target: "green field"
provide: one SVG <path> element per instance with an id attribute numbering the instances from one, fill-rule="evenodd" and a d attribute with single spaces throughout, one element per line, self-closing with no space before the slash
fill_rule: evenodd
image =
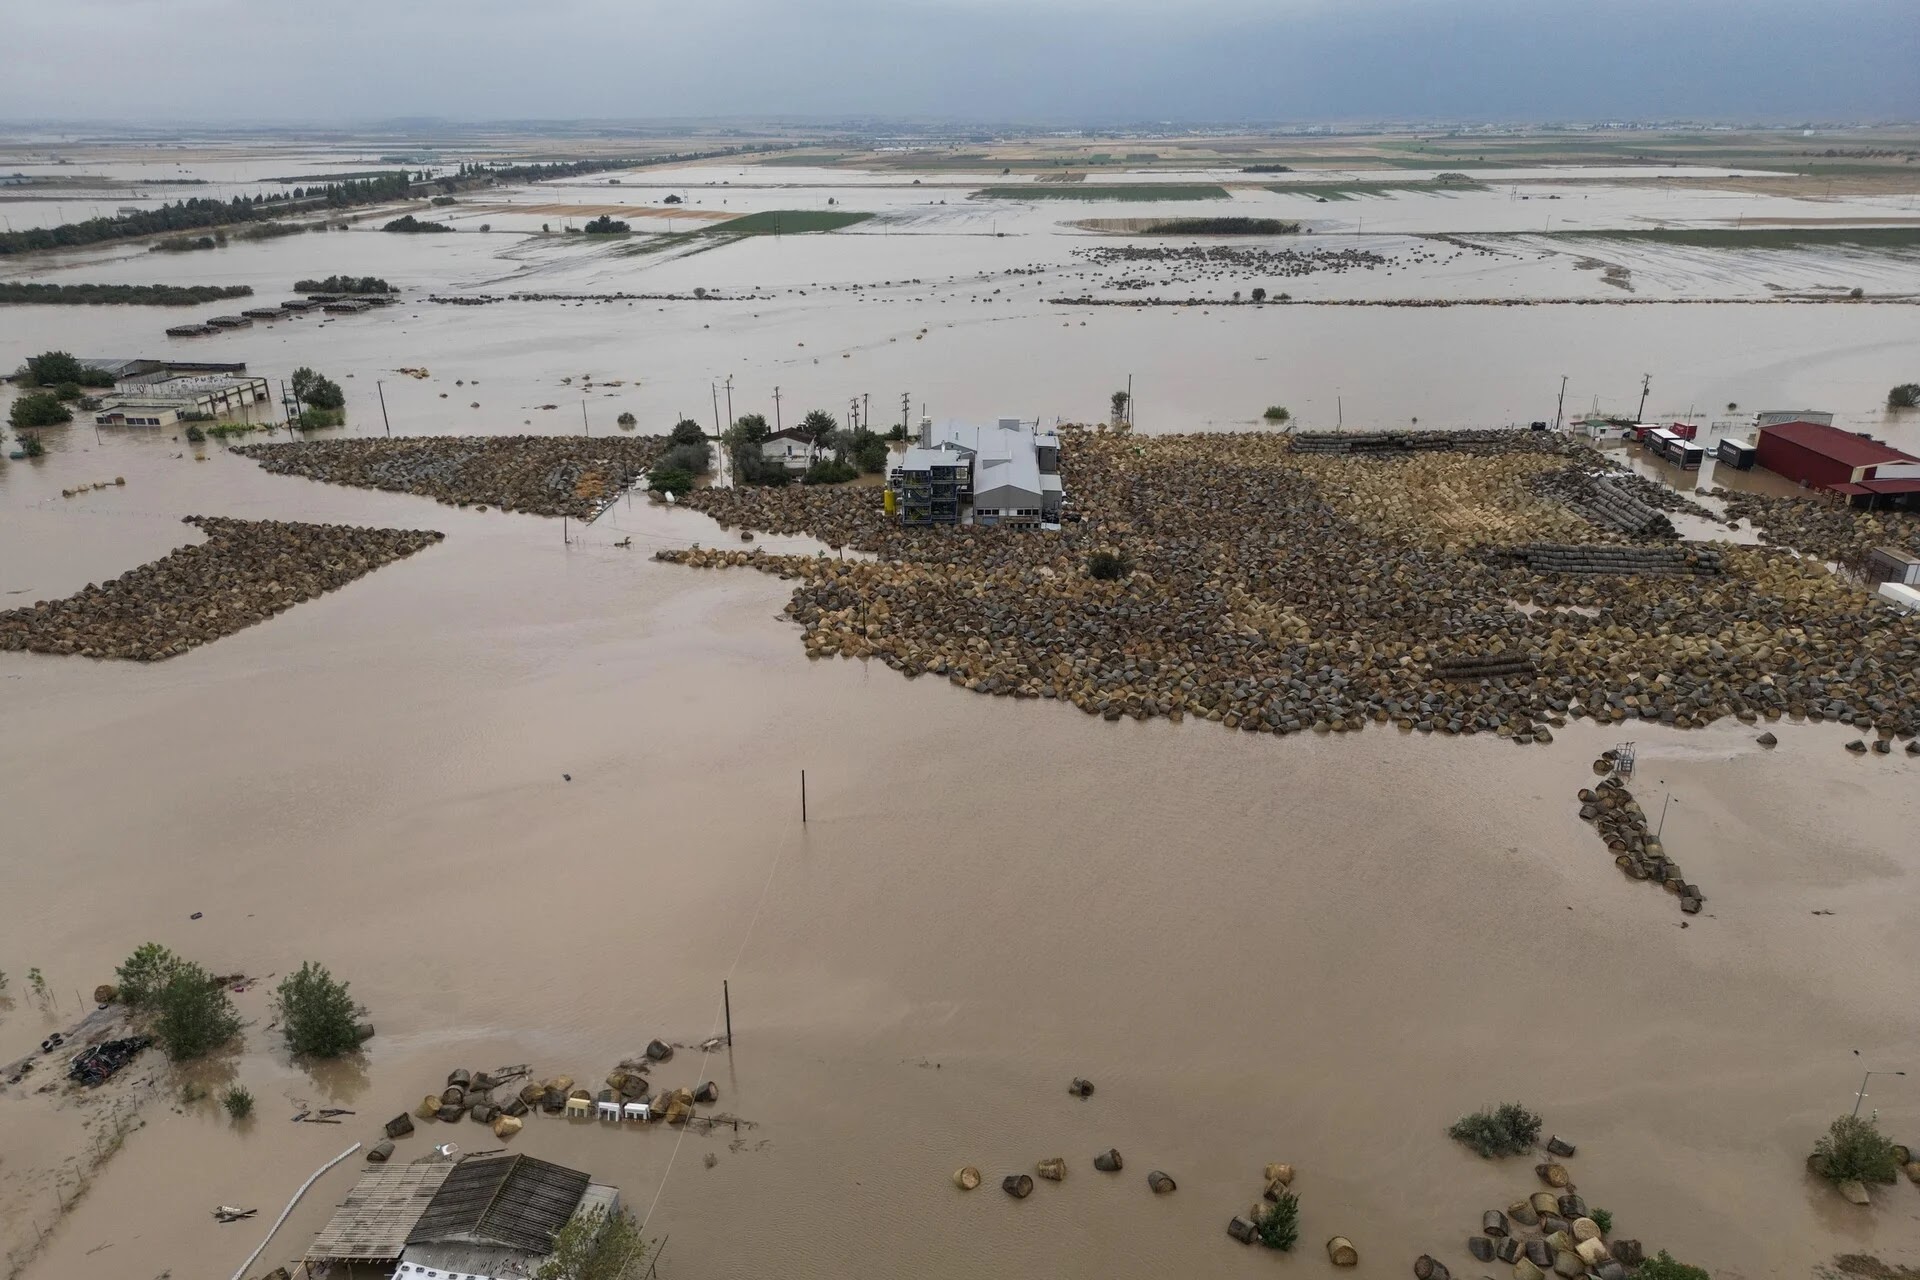
<path id="1" fill-rule="evenodd" d="M 1084 201 L 1190 201 L 1228 198 L 1227 190 L 1217 185 L 1145 184 L 1125 185 L 1100 185 L 1057 183 L 1036 183 L 1029 185 L 984 188 L 975 193 L 977 198 L 1015 200 L 1044 199 Z"/>
<path id="2" fill-rule="evenodd" d="M 1809 227 L 1759 228 L 1666 228 L 1522 233 L 1569 241 L 1596 240 L 1616 242 L 1662 244 L 1705 248 L 1778 250 L 1812 248 L 1847 247 L 1884 251 L 1920 249 L 1920 227 L 1862 228 Z M 1493 237 L 1475 236 L 1471 239 L 1485 239 Z"/>
<path id="3" fill-rule="evenodd" d="M 807 153 L 775 155 L 759 159 L 756 163 L 762 166 L 794 166 L 825 165 L 844 160 L 854 153 L 844 152 L 807 152 Z"/>
<path id="4" fill-rule="evenodd" d="M 1376 182 L 1362 181 L 1316 184 L 1278 184 L 1266 186 L 1266 190 L 1280 194 L 1295 194 L 1331 201 L 1345 201 L 1361 197 L 1378 198 L 1398 192 L 1413 192 L 1427 194 L 1447 194 L 1451 192 L 1485 190 L 1484 184 L 1473 182 L 1438 183 L 1433 181 L 1403 181 L 1385 180 Z"/>
<path id="5" fill-rule="evenodd" d="M 831 210 L 773 210 L 759 212 L 704 228 L 695 235 L 735 237 L 768 234 L 798 234 L 833 231 L 867 220 L 874 216 L 871 212 Z"/>

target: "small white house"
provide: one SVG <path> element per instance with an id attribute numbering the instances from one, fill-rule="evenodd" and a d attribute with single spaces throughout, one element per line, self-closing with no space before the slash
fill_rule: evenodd
<path id="1" fill-rule="evenodd" d="M 789 471 L 804 472 L 818 455 L 817 451 L 808 436 L 796 429 L 786 429 L 770 434 L 761 441 L 762 460 L 781 462 Z"/>

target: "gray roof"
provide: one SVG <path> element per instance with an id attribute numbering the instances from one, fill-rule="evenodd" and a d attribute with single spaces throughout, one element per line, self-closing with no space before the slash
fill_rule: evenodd
<path id="1" fill-rule="evenodd" d="M 347 1260 L 388 1261 L 398 1258 L 432 1200 L 456 1167 L 450 1161 L 378 1166 L 364 1173 L 304 1254 L 308 1261 Z"/>
<path id="2" fill-rule="evenodd" d="M 590 1180 L 585 1173 L 523 1155 L 467 1160 L 456 1165 L 406 1240 L 408 1244 L 453 1241 L 489 1242 L 536 1253 L 550 1252 L 554 1234 L 568 1221 L 581 1201 Z"/>
<path id="3" fill-rule="evenodd" d="M 914 447 L 908 449 L 900 460 L 898 469 L 908 471 L 921 471 L 936 467 L 964 466 L 968 459 L 962 454 L 950 449 Z"/>

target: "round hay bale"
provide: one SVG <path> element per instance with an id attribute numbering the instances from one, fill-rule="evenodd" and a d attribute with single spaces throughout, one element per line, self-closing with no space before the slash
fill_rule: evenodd
<path id="1" fill-rule="evenodd" d="M 575 1082 L 572 1076 L 560 1075 L 549 1080 L 546 1084 L 547 1091 L 559 1091 L 563 1096 L 570 1093 L 574 1087 Z"/>
<path id="2" fill-rule="evenodd" d="M 1264 1167 L 1263 1174 L 1266 1181 L 1270 1183 L 1278 1183 L 1283 1186 L 1290 1186 L 1295 1176 L 1294 1168 L 1291 1164 L 1283 1163 L 1269 1163 Z"/>
<path id="3" fill-rule="evenodd" d="M 1229 1220 L 1228 1233 L 1234 1239 L 1244 1244 L 1250 1244 L 1258 1237 L 1258 1228 L 1254 1222 L 1242 1217 L 1236 1216 Z"/>
<path id="4" fill-rule="evenodd" d="M 1335 1235 L 1328 1240 L 1326 1246 L 1329 1258 L 1333 1265 L 1340 1267 L 1352 1267 L 1357 1265 L 1358 1259 L 1357 1251 L 1349 1239 L 1343 1236 Z"/>
<path id="5" fill-rule="evenodd" d="M 1538 1224 L 1539 1216 L 1529 1201 L 1523 1199 L 1509 1205 L 1506 1212 L 1510 1220 L 1523 1226 L 1532 1227 Z"/>
<path id="6" fill-rule="evenodd" d="M 1095 1087 L 1091 1081 L 1080 1077 L 1074 1077 L 1070 1083 L 1069 1090 L 1070 1094 L 1078 1098 L 1084 1099 L 1092 1095 Z"/>
<path id="7" fill-rule="evenodd" d="M 1483 1235 L 1469 1236 L 1467 1243 L 1468 1249 L 1475 1259 L 1482 1262 L 1491 1262 L 1495 1255 L 1494 1243 L 1492 1239 Z"/>
<path id="8" fill-rule="evenodd" d="M 1445 1265 L 1429 1255 L 1423 1254 L 1416 1259 L 1413 1265 L 1413 1273 L 1417 1280 L 1450 1280 L 1450 1271 Z"/>
<path id="9" fill-rule="evenodd" d="M 1580 1241 L 1576 1246 L 1576 1253 L 1589 1269 L 1608 1259 L 1609 1253 L 1603 1241 L 1596 1238 Z"/>
<path id="10" fill-rule="evenodd" d="M 693 1099 L 696 1103 L 705 1104 L 710 1104 L 718 1101 L 718 1091 L 716 1083 L 710 1080 L 699 1083 L 695 1088 L 693 1094 Z"/>
<path id="11" fill-rule="evenodd" d="M 1157 1194 L 1165 1194 L 1173 1192 L 1177 1187 L 1177 1183 L 1170 1176 L 1159 1170 L 1153 1170 L 1148 1173 L 1147 1178 L 1148 1185 Z"/>
<path id="12" fill-rule="evenodd" d="M 1514 1263 L 1513 1272 L 1514 1280 L 1544 1280 L 1544 1274 L 1539 1267 L 1529 1258 L 1524 1257 L 1519 1259 Z"/>
<path id="13" fill-rule="evenodd" d="M 368 1149 L 365 1159 L 370 1162 L 384 1163 L 389 1160 L 395 1149 L 395 1144 L 390 1140 L 381 1140 Z"/>
<path id="14" fill-rule="evenodd" d="M 1576 1153 L 1576 1149 L 1573 1145 L 1562 1140 L 1555 1135 L 1550 1137 L 1546 1147 L 1549 1154 L 1557 1158 L 1572 1158 Z"/>
<path id="15" fill-rule="evenodd" d="M 1556 1163 L 1543 1163 L 1535 1167 L 1536 1174 L 1546 1185 L 1556 1188 L 1564 1188 L 1570 1183 L 1570 1176 L 1566 1168 Z"/>
<path id="16" fill-rule="evenodd" d="M 384 1128 L 387 1138 L 399 1138 L 409 1135 L 414 1132 L 415 1127 L 409 1114 L 404 1112 L 387 1121 Z"/>
<path id="17" fill-rule="evenodd" d="M 440 1107 L 436 1113 L 439 1120 L 447 1122 L 458 1121 L 464 1113 L 464 1107 L 458 1105 L 446 1104 Z"/>
<path id="18" fill-rule="evenodd" d="M 1589 1216 L 1587 1207 L 1582 1197 L 1575 1193 L 1570 1192 L 1559 1198 L 1557 1206 L 1562 1216 L 1570 1221 Z"/>
<path id="19" fill-rule="evenodd" d="M 546 1091 L 546 1086 L 538 1083 L 528 1083 L 521 1088 L 518 1095 L 521 1101 L 530 1106 L 538 1103 Z"/>
<path id="20" fill-rule="evenodd" d="M 1619 1239 L 1612 1243 L 1610 1250 L 1615 1261 L 1627 1267 L 1636 1267 L 1643 1261 L 1645 1256 L 1642 1243 L 1635 1239 Z"/>
<path id="21" fill-rule="evenodd" d="M 1838 1184 L 1837 1189 L 1840 1195 L 1850 1203 L 1859 1206 L 1866 1206 L 1871 1203 L 1869 1194 L 1864 1184 L 1857 1180 L 1850 1180 Z"/>
<path id="22" fill-rule="evenodd" d="M 566 1094 L 558 1089 L 549 1089 L 543 1092 L 540 1105 L 542 1110 L 548 1113 L 559 1113 L 565 1109 Z"/>
<path id="23" fill-rule="evenodd" d="M 1600 1263 L 1594 1273 L 1598 1280 L 1628 1280 L 1629 1272 L 1627 1268 L 1615 1260 L 1608 1260 Z"/>
<path id="24" fill-rule="evenodd" d="M 664 1062 L 670 1060 L 673 1055 L 673 1048 L 659 1039 L 650 1041 L 645 1051 L 647 1058 L 656 1062 Z"/>
<path id="25" fill-rule="evenodd" d="M 1482 1228 L 1482 1233 L 1493 1238 L 1504 1237 L 1508 1235 L 1507 1215 L 1498 1210 L 1488 1210 L 1483 1213 Z"/>
<path id="26" fill-rule="evenodd" d="M 1527 1260 L 1537 1268 L 1551 1267 L 1555 1251 L 1545 1239 L 1534 1239 L 1526 1242 L 1524 1251 Z"/>
<path id="27" fill-rule="evenodd" d="M 1583 1216 L 1573 1220 L 1570 1225 L 1570 1232 L 1577 1243 L 1601 1238 L 1602 1233 L 1598 1225 L 1592 1218 Z"/>
<path id="28" fill-rule="evenodd" d="M 1495 1253 L 1499 1260 L 1505 1263 L 1513 1264 L 1522 1258 L 1523 1248 L 1522 1242 L 1512 1237 L 1507 1237 L 1496 1241 Z"/>
<path id="29" fill-rule="evenodd" d="M 451 1087 L 457 1086 L 464 1091 L 471 1084 L 472 1078 L 471 1073 L 464 1069 L 456 1069 L 449 1073 L 446 1079 L 446 1084 Z"/>
<path id="30" fill-rule="evenodd" d="M 529 1110 L 529 1103 L 516 1096 L 505 1107 L 501 1108 L 503 1114 L 512 1117 L 523 1117 Z"/>
<path id="31" fill-rule="evenodd" d="M 1031 1194 L 1034 1184 L 1032 1177 L 1025 1173 L 1005 1176 L 1001 1183 L 1003 1191 L 1014 1198 L 1021 1199 L 1027 1198 Z"/>
<path id="32" fill-rule="evenodd" d="M 1542 1191 L 1533 1193 L 1528 1201 L 1536 1216 L 1557 1213 L 1557 1199 L 1549 1192 Z"/>
<path id="33" fill-rule="evenodd" d="M 439 1095 L 427 1095 L 413 1113 L 421 1119 L 434 1119 L 441 1105 Z"/>
<path id="34" fill-rule="evenodd" d="M 1920 1185 L 1920 1161 L 1909 1161 L 1904 1167 L 1904 1171 L 1912 1182 Z"/>
<path id="35" fill-rule="evenodd" d="M 1552 1268 L 1553 1272 L 1565 1280 L 1578 1280 L 1586 1274 L 1587 1266 L 1576 1253 L 1569 1251 L 1556 1252 Z"/>
<path id="36" fill-rule="evenodd" d="M 464 1087 L 460 1085 L 448 1085 L 440 1095 L 440 1101 L 445 1105 L 463 1105 L 466 1098 L 466 1092 Z"/>
<path id="37" fill-rule="evenodd" d="M 955 1185 L 963 1190 L 970 1191 L 977 1188 L 983 1179 L 979 1170 L 973 1166 L 964 1166 L 954 1172 L 952 1176 Z"/>
<path id="38" fill-rule="evenodd" d="M 112 984 L 100 984 L 94 989 L 93 1000 L 98 1005 L 104 1005 L 114 1003 L 118 997 L 117 987 Z"/>
<path id="39" fill-rule="evenodd" d="M 1066 1163 L 1063 1157 L 1044 1158 L 1037 1163 L 1036 1172 L 1040 1177 L 1057 1182 L 1063 1181 L 1066 1174 Z"/>
<path id="40" fill-rule="evenodd" d="M 1123 1166 L 1123 1159 L 1117 1149 L 1109 1148 L 1108 1150 L 1095 1156 L 1092 1161 L 1094 1169 L 1104 1172 L 1119 1172 Z"/>
<path id="41" fill-rule="evenodd" d="M 590 1091 L 584 1088 L 574 1088 L 566 1094 L 567 1099 L 574 1100 L 574 1099 L 592 1101 L 593 1097 Z"/>
<path id="42" fill-rule="evenodd" d="M 492 1122 L 492 1131 L 497 1138 L 506 1139 L 518 1133 L 523 1127 L 524 1122 L 519 1118 L 507 1115 L 498 1115 Z"/>
<path id="43" fill-rule="evenodd" d="M 469 1117 L 477 1123 L 490 1123 L 499 1114 L 498 1109 L 490 1103 L 483 1103 L 469 1107 Z"/>

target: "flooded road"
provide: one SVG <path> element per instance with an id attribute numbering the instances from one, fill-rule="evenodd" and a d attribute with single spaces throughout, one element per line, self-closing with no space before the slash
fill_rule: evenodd
<path id="1" fill-rule="evenodd" d="M 1811 1140 L 1853 1101 L 1861 1061 L 1920 1070 L 1915 981 L 1901 945 L 1920 925 L 1920 798 L 1910 757 L 1849 757 L 1840 727 L 1786 724 L 1772 753 L 1736 722 L 1693 733 L 1641 729 L 1639 793 L 1668 809 L 1665 844 L 1714 896 L 1696 918 L 1617 873 L 1573 800 L 1618 732 L 1573 724 L 1547 749 L 1391 732 L 1277 739 L 1196 722 L 1103 723 L 1056 704 L 984 698 L 854 661 L 807 661 L 777 580 L 656 565 L 652 549 L 736 540 L 696 513 L 621 501 L 591 529 L 270 475 L 216 447 L 79 424 L 46 431 L 47 458 L 0 467 L 0 603 L 60 596 L 192 540 L 191 513 L 441 529 L 445 542 L 218 643 L 155 666 L 0 653 L 0 810 L 6 813 L 0 964 L 14 980 L 0 1022 L 0 1062 L 32 1049 L 142 940 L 267 981 L 236 999 L 250 1023 L 244 1050 L 180 1079 L 157 1067 L 162 1095 L 64 1218 L 102 1109 L 16 1089 L 0 1095 L 0 1251 L 37 1249 L 23 1280 L 228 1275 L 307 1175 L 460 1068 L 522 1062 L 590 1084 L 655 1036 L 691 1046 L 721 1029 L 720 983 L 731 987 L 735 1046 L 709 1060 L 686 1048 L 655 1075 L 666 1085 L 715 1079 L 740 1133 L 627 1132 L 536 1116 L 513 1147 L 593 1171 L 669 1239 L 663 1276 L 1267 1275 L 1273 1264 L 1225 1238 L 1271 1159 L 1298 1165 L 1306 1257 L 1339 1232 L 1384 1276 L 1426 1250 L 1455 1264 L 1478 1215 L 1538 1185 L 1525 1164 L 1481 1162 L 1443 1136 L 1462 1112 L 1519 1099 L 1577 1145 L 1580 1193 L 1628 1234 L 1731 1277 L 1803 1277 L 1837 1251 L 1920 1252 L 1920 1202 L 1903 1183 L 1858 1212 L 1802 1172 Z M 220 251 L 192 270 L 278 298 L 299 275 L 382 273 L 409 292 L 391 311 L 326 323 L 301 319 L 177 347 L 153 336 L 172 316 L 135 308 L 0 308 L 0 350 L 237 359 L 271 379 L 312 364 L 347 388 L 351 434 L 379 433 L 378 379 L 397 433 L 569 431 L 633 410 L 647 431 L 712 412 L 712 381 L 734 375 L 734 412 L 834 408 L 868 390 L 890 418 L 903 390 L 941 416 L 1095 417 L 1131 371 L 1145 428 L 1240 424 L 1277 400 L 1304 425 L 1486 425 L 1548 417 L 1564 371 L 1570 408 L 1629 406 L 1651 368 L 1656 406 L 1809 404 L 1920 446 L 1875 406 L 1920 335 L 1920 313 L 1904 306 L 1065 310 L 993 299 L 985 275 L 1038 255 L 993 237 L 859 236 L 877 258 L 856 273 L 847 236 L 753 240 L 658 266 L 578 244 L 539 249 L 530 265 L 568 289 L 791 288 L 766 302 L 428 305 L 426 291 L 527 289 L 502 233 L 420 238 L 342 231 Z M 271 981 L 312 958 L 349 980 L 379 1031 L 363 1061 L 313 1073 L 288 1061 L 269 1025 Z M 320 1181 L 255 1269 L 295 1258 L 362 1168 L 357 1155 Z M 1895 1139 L 1920 1143 L 1920 1085 L 1877 1078 L 1870 1103 Z M 229 1078 L 260 1099 L 244 1127 L 180 1088 Z M 1057 1154 L 1073 1172 L 1016 1203 L 990 1181 Z M 100 254 L 87 279 L 186 278 L 179 263 Z M 466 1123 L 422 1126 L 399 1153 L 499 1145 Z M 938 243 L 960 281 L 885 291 Z M 357 1111 L 339 1128 L 287 1124 L 302 1100 Z M 42 969 L 58 1006 L 43 1014 L 23 992 L 27 968 Z M 216 1225 L 216 1203 L 259 1206 L 261 1224 Z M 948 1180 L 965 1163 L 990 1179 L 969 1196 Z M 60 489 L 119 475 L 127 485 L 62 499 Z M 1127 1159 L 1111 1179 L 1088 1165 L 1108 1145 Z M 878 278 L 873 298 L 812 288 Z M 1146 1190 L 1154 1167 L 1179 1180 L 1171 1197 Z"/>

